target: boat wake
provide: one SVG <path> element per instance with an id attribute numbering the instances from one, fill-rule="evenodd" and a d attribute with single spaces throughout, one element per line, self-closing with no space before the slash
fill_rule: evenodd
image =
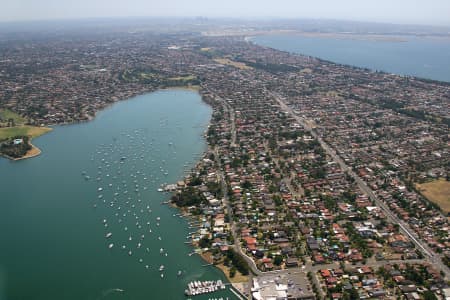
<path id="1" fill-rule="evenodd" d="M 124 291 L 123 289 L 117 288 L 111 288 L 113 289 L 109 289 L 103 292 L 102 291 L 102 296 L 96 299 L 98 300 L 102 299 L 113 293 L 123 293 Z"/>

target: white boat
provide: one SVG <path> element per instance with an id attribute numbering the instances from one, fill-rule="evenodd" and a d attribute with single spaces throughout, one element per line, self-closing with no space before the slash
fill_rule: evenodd
<path id="1" fill-rule="evenodd" d="M 109 249 L 113 248 L 114 244 L 112 243 L 111 244 L 110 243 L 108 247 Z"/>
<path id="2" fill-rule="evenodd" d="M 164 269 L 164 265 L 161 265 L 159 269 L 159 271 L 163 271 Z"/>
<path id="3" fill-rule="evenodd" d="M 106 238 L 108 238 L 112 236 L 112 234 L 113 233 L 109 232 L 106 234 Z"/>

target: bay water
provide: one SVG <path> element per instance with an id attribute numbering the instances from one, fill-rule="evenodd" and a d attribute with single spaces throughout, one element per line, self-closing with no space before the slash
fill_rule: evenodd
<path id="1" fill-rule="evenodd" d="M 294 53 L 316 57 L 337 63 L 344 64 L 402 75 L 407 75 L 436 80 L 450 82 L 450 39 L 444 38 L 402 36 L 392 39 L 374 39 L 322 37 L 314 37 L 298 35 L 262 35 L 253 37 L 250 40 L 260 45 Z"/>
<path id="2" fill-rule="evenodd" d="M 203 135 L 211 116 L 211 108 L 202 102 L 198 93 L 186 90 L 164 90 L 139 96 L 115 104 L 99 113 L 93 121 L 74 125 L 56 126 L 53 131 L 32 141 L 43 152 L 39 157 L 15 162 L 0 158 L 0 299 L 14 300 L 18 299 L 55 300 L 68 299 L 187 299 L 184 293 L 187 283 L 193 280 L 225 280 L 223 274 L 213 267 L 202 267 L 205 263 L 197 254 L 189 255 L 194 250 L 186 242 L 186 236 L 195 229 L 188 227 L 188 221 L 178 215 L 179 211 L 161 203 L 171 196 L 157 191 L 161 184 L 174 183 L 183 178 L 184 172 L 193 167 L 207 147 Z M 194 298 L 196 299 L 223 298 L 235 299 L 234 295 L 228 290 Z"/>

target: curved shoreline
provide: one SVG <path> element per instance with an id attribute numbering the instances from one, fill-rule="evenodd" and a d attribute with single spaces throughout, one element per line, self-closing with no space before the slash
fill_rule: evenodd
<path id="1" fill-rule="evenodd" d="M 45 153 L 35 160 L 16 164 L 4 162 L 5 185 L 9 181 L 7 193 L 14 200 L 13 214 L 3 208 L 3 213 L 16 222 L 41 222 L 40 214 L 52 217 L 43 226 L 50 229 L 37 232 L 45 238 L 51 235 L 55 220 L 63 223 L 61 232 L 65 232 L 79 222 L 79 216 L 73 215 L 67 219 L 52 208 L 56 202 L 63 207 L 75 208 L 86 219 L 75 238 L 63 234 L 58 240 L 60 249 L 46 250 L 45 244 L 33 249 L 43 259 L 30 259 L 33 270 L 25 276 L 18 274 L 18 281 L 27 283 L 41 275 L 37 272 L 42 266 L 59 258 L 74 257 L 66 263 L 69 268 L 73 265 L 76 272 L 71 276 L 84 280 L 86 267 L 80 269 L 73 261 L 84 261 L 83 265 L 89 266 L 89 261 L 93 260 L 100 275 L 93 280 L 88 280 L 81 290 L 76 287 L 68 288 L 69 292 L 82 299 L 86 295 L 99 295 L 109 283 L 108 276 L 109 270 L 120 270 L 121 286 L 130 297 L 183 299 L 187 281 L 221 279 L 225 283 L 229 283 L 225 276 L 214 268 L 203 267 L 204 263 L 197 254 L 188 255 L 194 250 L 185 243 L 187 233 L 193 231 L 182 217 L 172 215 L 179 213 L 159 203 L 168 199 L 169 193 L 156 194 L 156 188 L 164 182 L 178 182 L 183 178 L 185 166 L 194 167 L 207 147 L 202 134 L 211 118 L 211 110 L 197 93 L 185 90 L 150 93 L 126 102 L 117 102 L 118 106 L 103 113 L 93 122 L 71 127 L 55 128 L 53 135 L 34 143 Z M 97 187 L 104 187 L 104 199 L 114 195 L 113 188 L 108 192 L 107 184 L 112 183 L 113 187 L 122 186 L 122 179 L 130 186 L 138 179 L 139 195 L 130 188 L 128 195 L 122 194 L 126 188 L 121 189 L 121 196 L 112 208 L 97 198 Z M 18 193 L 21 183 L 16 177 L 22 180 L 34 177 L 37 173 L 40 180 L 32 181 L 31 193 L 36 189 L 34 205 L 21 205 L 22 201 L 29 203 L 30 199 L 26 193 Z M 120 215 L 124 223 L 118 225 L 115 221 L 120 217 L 114 214 L 118 206 L 126 207 L 125 201 L 130 201 L 130 207 L 135 204 L 134 212 L 139 216 L 139 220 L 133 220 L 135 216 L 130 213 L 127 218 Z M 13 251 L 8 251 L 4 261 L 17 261 L 17 266 L 31 265 Z M 216 294 L 222 298 L 237 299 L 228 288 Z M 66 278 L 57 279 L 56 271 L 45 273 L 47 283 L 50 277 L 58 280 L 60 288 Z M 73 248 L 73 240 L 86 241 L 86 247 L 80 251 Z M 106 150 L 110 154 L 106 157 L 103 150 L 111 145 L 113 137 L 118 139 L 114 151 Z M 133 158 L 135 154 L 145 156 L 142 163 L 135 168 Z M 103 167 L 100 184 L 95 177 L 98 165 Z M 108 172 L 100 157 L 111 162 L 112 167 Z M 162 177 L 158 165 L 168 170 L 168 177 Z M 157 270 L 161 264 L 165 265 L 163 280 Z M 126 155 L 126 163 L 114 165 L 112 161 L 119 160 Z M 137 169 L 142 173 L 134 178 L 127 175 L 136 174 Z M 47 294 L 45 285 L 37 288 Z M 11 295 L 22 292 L 18 290 L 8 291 Z M 156 225 L 155 217 L 161 217 L 160 224 Z M 103 218 L 108 220 L 108 228 L 104 227 Z M 105 236 L 112 231 L 114 240 Z M 11 207 L 7 201 L 2 202 L 7 209 Z M 64 154 L 71 150 L 71 160 Z M 85 180 L 83 172 L 93 179 Z M 14 250 L 14 244 L 9 242 L 10 249 Z M 134 149 L 126 150 L 130 145 L 135 145 Z M 160 246 L 168 256 L 160 253 Z M 138 221 L 143 228 L 133 225 Z M 121 168 L 122 175 L 114 173 Z M 112 249 L 108 248 L 111 242 L 115 243 Z M 60 269 L 57 265 L 52 264 L 51 268 Z M 163 285 L 169 285 L 173 288 L 168 290 Z M 146 141 L 145 146 L 140 143 L 141 139 Z M 123 230 L 125 225 L 129 226 L 127 232 Z M 35 162 L 42 167 L 38 171 Z M 37 209 L 36 214 L 27 213 Z M 6 237 L 13 239 L 14 233 Z M 138 208 L 146 209 L 143 214 Z M 128 240 L 129 236 L 133 236 L 133 241 Z M 132 255 L 128 255 L 128 250 L 132 250 Z M 127 250 L 121 250 L 124 244 Z M 155 177 L 161 178 L 152 182 Z M 158 127 L 162 121 L 164 126 Z"/>
<path id="2" fill-rule="evenodd" d="M 39 148 L 32 144 L 30 140 L 29 144 L 32 148 L 22 157 L 14 159 L 16 161 L 31 158 L 35 157 L 41 154 L 42 152 Z"/>
<path id="3" fill-rule="evenodd" d="M 0 153 L 0 157 L 2 156 L 10 160 L 15 161 L 31 158 L 35 157 L 41 154 L 42 152 L 39 148 L 32 144 L 32 140 L 33 138 L 37 138 L 53 130 L 53 128 L 49 127 L 35 127 L 25 126 L 23 127 L 28 127 L 28 130 L 24 132 L 20 133 L 15 133 L 14 137 L 15 136 L 27 136 L 28 138 L 28 144 L 32 148 L 26 152 L 23 156 L 19 157 L 12 157 L 7 155 L 3 153 Z M 9 137 L 10 140 L 13 135 Z M 21 127 L 19 126 L 15 126 L 19 128 Z M 16 127 L 12 127 L 10 128 L 14 128 Z"/>
<path id="4" fill-rule="evenodd" d="M 74 125 L 78 124 L 85 123 L 92 121 L 97 117 L 97 114 L 109 108 L 117 103 L 124 101 L 149 93 L 153 93 L 158 91 L 177 90 L 184 90 L 194 92 L 199 94 L 203 102 L 211 106 L 204 98 L 201 93 L 201 87 L 197 85 L 190 86 L 184 86 L 162 87 L 154 90 L 143 92 L 139 92 L 127 98 L 122 99 L 115 101 L 104 107 L 95 112 L 94 116 L 89 116 L 89 118 L 85 120 L 81 120 L 68 123 L 51 124 L 47 126 L 57 126 Z M 32 144 L 30 139 L 29 143 L 32 148 L 23 156 L 18 158 L 14 158 L 7 155 L 0 154 L 0 158 L 2 156 L 10 160 L 17 161 L 32 158 L 40 155 L 42 152 L 39 148 Z"/>

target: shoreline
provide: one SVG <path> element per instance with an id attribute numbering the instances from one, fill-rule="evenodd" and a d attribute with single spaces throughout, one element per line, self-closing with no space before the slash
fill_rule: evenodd
<path id="1" fill-rule="evenodd" d="M 194 85 L 192 86 L 183 86 L 163 87 L 153 90 L 143 92 L 139 92 L 129 97 L 115 101 L 95 112 L 95 114 L 86 120 L 80 120 L 69 123 L 51 124 L 59 126 L 74 125 L 94 121 L 98 114 L 118 103 L 123 101 L 127 101 L 139 96 L 160 91 L 188 91 L 197 93 L 200 97 L 202 102 L 213 109 L 213 103 L 204 96 L 200 85 Z M 203 252 L 196 242 L 191 244 L 191 245 L 194 252 L 198 253 L 202 260 L 209 264 L 212 264 L 213 267 L 220 270 L 227 282 L 229 282 L 232 287 L 231 289 L 237 290 L 240 293 L 239 287 L 233 286 L 236 284 L 240 285 L 241 284 L 248 283 L 248 279 L 236 281 L 236 278 L 229 277 L 226 267 L 222 264 L 213 264 L 211 260 L 208 259 L 207 253 Z M 42 152 L 39 148 L 32 144 L 30 138 L 29 143 L 32 148 L 22 157 L 18 158 L 14 158 L 4 155 L 4 157 L 14 161 L 19 161 L 39 156 Z M 175 204 L 171 202 L 171 193 L 168 193 L 169 206 L 176 209 L 185 217 L 187 217 L 192 220 L 198 220 L 199 216 L 193 216 L 188 214 L 185 208 L 176 206 Z M 205 140 L 206 148 L 197 160 L 192 165 L 191 169 L 195 169 L 205 155 L 211 151 L 210 147 L 204 134 L 200 137 Z M 189 173 L 181 176 L 182 180 L 186 180 L 189 176 Z M 205 128 L 211 125 L 211 119 L 210 119 Z M 237 278 L 246 277 L 239 273 Z"/>
<path id="2" fill-rule="evenodd" d="M 120 102 L 129 100 L 135 97 L 137 97 L 145 94 L 152 93 L 159 91 L 178 90 L 185 90 L 189 91 L 196 92 L 201 96 L 203 102 L 209 105 L 204 99 L 201 93 L 201 87 L 198 85 L 194 85 L 190 86 L 181 86 L 167 87 L 163 87 L 153 90 L 143 92 L 139 92 L 127 98 L 121 99 L 109 104 L 95 112 L 94 116 L 90 116 L 85 120 L 80 120 L 68 123 L 61 123 L 49 124 L 45 126 L 67 126 L 85 123 L 92 121 L 97 117 L 97 114 L 111 107 L 115 104 Z M 35 157 L 40 155 L 42 152 L 40 149 L 32 144 L 30 139 L 29 143 L 32 148 L 23 156 L 18 158 L 14 158 L 6 155 L 0 154 L 3 157 L 13 161 L 18 161 Z M 48 133 L 54 129 L 50 127 L 46 127 L 50 129 L 49 131 L 42 134 L 42 135 Z"/>
<path id="3" fill-rule="evenodd" d="M 328 38 L 363 40 L 369 40 L 379 42 L 407 42 L 409 38 L 431 39 L 438 40 L 442 40 L 446 41 L 450 40 L 450 35 L 416 34 L 407 34 L 371 33 L 343 32 L 312 32 L 295 29 L 276 29 L 274 30 L 265 30 L 243 31 L 239 30 L 219 31 L 211 31 L 202 33 L 203 36 L 221 37 L 225 36 L 236 37 L 244 37 L 244 39 L 254 36 L 280 35 L 303 36 L 307 37 Z"/>
<path id="4" fill-rule="evenodd" d="M 386 42 L 394 42 L 403 43 L 409 41 L 405 38 L 408 36 L 397 35 L 375 34 L 363 34 L 347 32 L 338 32 L 334 33 L 320 32 L 289 31 L 275 31 L 271 32 L 255 34 L 255 36 L 267 35 L 290 36 L 300 36 L 313 38 L 336 39 L 340 39 L 359 40 L 363 41 Z M 246 38 L 251 38 L 251 36 L 246 36 Z"/>
<path id="5" fill-rule="evenodd" d="M 130 99 L 141 96 L 146 94 L 153 93 L 160 91 L 171 90 L 187 90 L 200 93 L 201 87 L 198 85 L 193 85 L 191 86 L 180 86 L 166 87 L 162 86 L 157 88 L 143 91 L 141 90 L 135 92 L 131 92 L 129 95 L 114 101 L 102 107 L 95 111 L 93 115 L 89 115 L 86 119 L 75 120 L 71 122 L 53 123 L 47 124 L 44 126 L 67 126 L 86 123 L 92 121 L 96 118 L 98 114 L 111 107 L 117 103 L 130 100 Z M 112 98 L 116 98 L 115 96 Z"/>
<path id="6" fill-rule="evenodd" d="M 32 143 L 33 138 L 37 138 L 50 132 L 53 131 L 53 127 L 42 127 L 43 131 L 39 131 L 38 133 L 31 131 L 35 129 L 33 128 L 26 133 L 28 134 L 23 134 L 23 136 L 27 136 L 28 138 L 28 145 L 32 148 L 26 152 L 23 156 L 17 158 L 6 155 L 7 154 L 0 153 L 0 157 L 3 157 L 12 161 L 18 161 L 31 158 L 38 156 L 42 153 L 41 149 L 40 149 Z"/>
<path id="7" fill-rule="evenodd" d="M 399 78 L 412 78 L 419 81 L 429 83 L 429 82 L 447 85 L 450 85 L 450 79 L 439 79 L 428 77 L 422 77 L 419 75 L 409 74 L 405 74 L 384 70 L 377 70 L 376 68 L 361 66 L 355 64 L 341 63 L 334 60 L 325 59 L 315 55 L 309 55 L 307 54 L 289 50 L 283 50 L 271 46 L 267 46 L 257 43 L 254 38 L 261 36 L 298 36 L 323 39 L 345 40 L 381 42 L 402 43 L 409 41 L 400 38 L 409 36 L 394 36 L 390 37 L 386 35 L 361 35 L 349 33 L 313 33 L 289 31 L 291 32 L 275 32 L 244 34 L 238 35 L 243 37 L 246 42 L 257 46 L 269 48 L 279 51 L 284 51 L 294 55 L 298 55 L 313 58 L 319 61 L 335 65 L 342 65 L 346 67 L 359 69 L 363 70 L 366 69 L 372 72 L 377 72 L 395 76 Z M 428 39 L 433 39 L 433 36 L 415 37 L 417 38 Z M 442 40 L 450 41 L 450 37 L 441 37 Z"/>
<path id="8" fill-rule="evenodd" d="M 187 254 L 196 248 L 192 248 L 189 244 L 189 248 L 184 246 L 183 241 L 178 242 L 181 244 L 175 243 L 170 243 L 165 242 L 167 238 L 164 238 L 165 235 L 169 236 L 167 240 L 170 239 L 170 233 L 168 233 L 168 228 L 164 228 L 163 223 L 161 223 L 161 226 L 159 230 L 163 230 L 159 233 L 163 238 L 163 244 L 161 245 L 165 250 L 167 246 L 167 249 L 169 249 L 165 251 L 169 253 L 169 257 L 168 258 L 166 257 L 165 259 L 169 259 L 168 264 L 167 264 L 161 261 L 158 263 L 159 259 L 155 258 L 152 256 L 148 256 L 148 258 L 143 256 L 142 256 L 150 266 L 150 262 L 152 266 L 151 268 L 153 269 L 153 265 L 157 265 L 158 267 L 162 262 L 166 266 L 165 274 L 164 279 L 159 279 L 159 273 L 158 276 L 158 281 L 161 280 L 161 282 L 166 282 L 166 284 L 172 282 L 174 282 L 172 290 L 169 292 L 165 291 L 168 293 L 166 295 L 170 294 L 174 294 L 176 299 L 180 298 L 184 296 L 183 292 L 186 286 L 182 283 L 180 283 L 180 280 L 186 280 L 191 277 L 189 277 L 186 275 L 182 275 L 178 278 L 174 280 L 175 274 L 172 274 L 174 276 L 167 276 L 170 274 L 171 270 L 171 269 L 167 267 L 167 265 L 171 266 L 172 265 L 174 266 L 174 270 L 188 270 L 186 271 L 182 271 L 190 275 L 191 274 L 195 275 L 194 278 L 197 278 L 197 274 L 198 276 L 199 274 L 204 277 L 198 280 L 207 280 L 222 279 L 225 284 L 229 282 L 226 277 L 221 275 L 220 273 L 213 269 L 209 269 L 202 267 L 203 264 L 201 259 L 198 259 L 195 254 L 188 256 Z M 136 101 L 134 102 L 126 103 L 120 103 L 117 100 L 117 104 L 123 105 L 125 104 L 125 106 L 122 106 L 114 108 L 113 111 L 117 112 L 121 112 L 125 110 L 120 109 L 126 106 L 133 103 L 133 112 L 136 106 L 134 104 L 139 103 L 144 103 L 144 102 L 140 100 L 145 100 L 151 97 L 159 101 L 170 100 L 174 100 L 174 103 L 178 103 L 183 104 L 181 103 L 186 103 L 190 106 L 194 106 L 190 103 L 194 103 L 196 108 L 197 107 L 202 107 L 201 114 L 201 118 L 199 118 L 203 121 L 201 123 L 202 125 L 199 129 L 198 127 L 200 126 L 196 126 L 196 122 L 191 121 L 185 122 L 184 123 L 188 124 L 192 123 L 193 125 L 194 126 L 198 128 L 194 131 L 195 133 L 192 137 L 187 140 L 195 139 L 199 139 L 197 138 L 200 137 L 200 142 L 196 142 L 197 145 L 203 143 L 202 147 L 196 147 L 182 148 L 186 151 L 182 151 L 187 155 L 184 156 L 188 157 L 192 157 L 194 159 L 190 159 L 190 162 L 188 163 L 190 168 L 194 168 L 201 160 L 204 156 L 207 150 L 207 147 L 208 143 L 206 139 L 203 134 L 204 131 L 211 122 L 212 109 L 208 108 L 207 110 L 204 106 L 208 103 L 205 103 L 204 98 L 206 97 L 202 97 L 199 93 L 195 94 L 186 89 L 182 88 L 183 89 L 177 88 L 175 89 L 180 91 L 178 92 L 174 91 L 168 92 L 161 91 L 161 93 L 159 94 L 152 94 L 155 92 L 153 91 L 147 94 L 149 95 L 144 94 L 144 97 L 135 99 L 131 99 Z M 174 230 L 177 236 L 180 235 L 182 240 L 183 238 L 184 240 L 184 233 L 183 235 L 184 230 L 186 230 L 193 231 L 197 229 L 188 229 L 189 225 L 185 222 L 190 220 L 192 218 L 190 217 L 184 217 L 184 220 L 180 218 L 180 222 L 178 216 L 174 217 L 170 217 L 172 214 L 172 212 L 175 213 L 177 212 L 171 210 L 166 207 L 162 207 L 165 205 L 161 205 L 158 203 L 159 201 L 152 201 L 156 199 L 149 199 L 152 198 L 150 191 L 151 187 L 153 184 L 151 183 L 147 183 L 149 184 L 144 183 L 145 186 L 148 187 L 148 197 L 146 194 L 142 193 L 142 195 L 146 198 L 142 198 L 144 202 L 145 200 L 143 199 L 148 198 L 148 200 L 153 200 L 147 204 L 151 205 L 156 205 L 160 207 L 151 207 L 154 209 L 153 214 L 147 215 L 143 216 L 145 218 L 149 220 L 150 222 L 150 219 L 151 215 L 154 215 L 153 220 L 155 216 L 160 216 L 165 219 L 165 212 L 168 212 L 168 216 L 167 219 L 173 219 L 171 220 L 167 220 L 168 224 L 173 223 L 175 228 L 179 228 Z M 134 258 L 137 254 L 139 259 L 139 257 L 138 250 L 135 251 L 133 248 L 133 257 L 129 258 L 126 255 L 123 259 L 125 267 L 129 264 L 133 267 L 131 268 L 126 267 L 128 268 L 126 269 L 131 271 L 127 271 L 130 275 L 128 276 L 133 276 L 133 274 L 138 274 L 143 268 L 139 267 L 139 265 Z M 170 171 L 171 176 L 168 178 L 172 177 L 171 179 L 175 181 L 176 182 L 183 179 L 186 176 L 183 172 L 183 165 L 184 161 L 188 161 L 187 157 L 186 160 L 182 159 L 179 160 L 178 169 L 174 172 Z M 158 123 L 155 124 L 153 123 L 148 124 L 145 120 L 145 114 L 142 120 L 142 117 L 139 119 L 144 121 L 135 123 L 129 126 L 130 130 L 130 131 L 136 129 L 136 128 L 140 130 L 143 128 L 149 128 L 151 132 L 152 128 L 158 127 Z M 20 158 L 20 159 L 24 159 L 30 157 L 39 155 L 39 154 L 43 152 L 38 147 L 33 145 L 33 151 L 27 151 L 26 156 Z M 231 287 L 227 284 L 227 289 L 219 292 L 217 292 L 223 294 L 223 298 L 225 299 L 225 295 L 231 299 L 235 299 L 230 289 Z M 65 145 L 64 144 L 64 140 L 59 139 L 61 138 L 56 138 L 56 140 L 51 142 L 50 146 L 52 146 L 52 149 L 56 149 L 58 145 L 57 144 Z M 85 172 L 89 172 L 89 176 L 90 174 L 91 176 L 89 166 L 87 169 L 78 165 L 72 163 L 71 168 L 78 170 L 77 171 L 77 172 L 81 171 L 88 170 Z M 90 184 L 94 182 L 94 180 L 89 181 L 89 183 L 85 184 L 84 182 L 83 176 L 80 177 L 82 178 L 77 181 L 81 182 L 80 185 L 81 190 L 85 190 Z M 110 129 L 109 131 L 110 133 L 106 135 L 106 139 L 111 136 L 113 136 L 117 133 L 119 133 L 119 131 L 126 130 L 126 129 L 119 128 L 117 131 L 116 128 L 112 128 L 112 130 Z M 118 115 L 113 115 L 112 118 L 107 120 L 107 122 L 103 122 L 101 123 L 106 125 L 104 126 L 109 126 L 108 123 L 111 124 L 110 121 L 111 119 L 114 123 L 114 120 L 119 120 L 120 117 L 124 115 L 123 114 L 122 112 L 119 117 Z M 93 164 L 89 161 L 90 157 L 90 156 L 83 153 L 77 156 L 84 159 L 85 157 L 86 165 L 92 166 L 91 165 Z M 176 252 L 178 248 L 178 250 L 182 250 L 182 252 L 178 251 L 179 252 L 175 260 L 173 257 L 171 258 L 171 247 L 174 247 Z M 86 144 L 89 145 L 85 148 L 90 149 L 94 151 L 96 151 L 94 147 L 95 145 L 99 145 L 99 141 L 95 141 L 91 144 Z M 167 108 L 163 109 L 160 111 L 169 113 L 173 115 L 174 113 L 175 112 L 171 112 L 170 108 L 173 107 L 170 104 L 169 106 L 164 106 L 169 108 Z M 160 201 L 164 201 L 169 199 L 170 197 L 170 193 L 164 193 L 161 198 L 162 198 Z M 100 117 L 101 118 L 97 119 L 97 122 L 89 124 L 89 128 L 90 127 L 94 124 L 94 129 L 98 129 L 95 124 L 99 124 L 100 119 L 104 119 L 101 117 L 104 115 L 100 115 Z M 95 208 L 93 210 L 91 205 L 88 206 L 91 207 L 90 212 L 92 209 L 94 215 L 91 216 L 96 219 L 100 216 L 96 213 Z M 134 151 L 125 151 L 130 153 L 124 153 L 131 162 L 131 156 L 133 152 Z M 146 101 L 147 105 L 143 108 L 146 109 L 152 109 L 152 106 L 148 106 L 153 104 L 149 101 Z M 68 130 L 71 128 L 65 128 L 66 130 L 73 131 L 77 130 L 78 131 L 81 127 L 71 127 L 74 129 Z M 143 289 L 142 288 L 142 292 L 138 290 L 137 290 L 136 294 L 139 295 L 138 293 L 142 294 L 143 295 L 145 291 L 146 293 L 147 288 Z M 79 206 L 83 209 L 81 210 L 85 210 L 88 208 L 84 203 Z M 150 237 L 150 240 L 152 235 L 146 232 L 145 235 L 146 235 L 146 239 L 147 241 Z M 52 156 L 53 159 L 57 158 L 55 157 L 50 153 L 51 151 L 47 149 L 47 152 L 48 156 Z M 161 295 L 165 295 L 161 293 L 160 295 L 161 296 L 155 296 L 157 298 L 161 298 L 170 297 L 168 296 L 162 296 Z M 115 246 L 113 250 L 118 248 L 118 242 L 114 241 Z M 27 144 L 37 143 L 36 142 L 29 139 L 29 140 Z M 158 161 L 160 165 L 161 159 L 165 157 L 159 157 L 159 159 L 156 159 L 158 165 Z M 30 171 L 27 172 L 28 176 L 34 174 L 29 172 L 33 169 L 28 167 Z M 177 125 L 177 127 L 179 123 L 175 124 L 175 120 L 174 122 L 170 122 L 171 126 Z M 10 165 L 10 168 L 16 168 L 20 165 Z M 103 217 L 108 217 L 108 222 L 110 217 L 109 215 L 105 216 L 104 215 L 100 215 L 102 220 Z M 148 155 L 144 154 L 144 155 L 148 156 L 144 159 L 148 160 L 148 162 L 150 162 L 150 158 Z M 170 95 L 169 97 L 163 98 L 161 96 L 165 94 Z M 77 133 L 73 133 L 75 134 L 71 137 L 76 137 L 81 136 Z M 45 183 L 45 185 L 50 186 L 54 185 L 54 183 Z M 26 167 L 27 166 L 33 166 L 31 165 L 26 163 L 24 164 L 20 164 Z M 52 172 L 53 174 L 53 171 L 47 168 L 46 172 Z M 136 247 L 134 246 L 125 242 L 127 246 L 131 245 L 130 247 Z M 150 133 L 150 137 L 154 137 L 154 133 Z M 44 144 L 40 144 L 43 149 L 41 149 L 45 151 L 45 147 L 42 146 Z M 60 131 L 55 131 L 55 135 L 58 132 L 58 134 L 62 133 Z M 114 232 L 113 230 L 116 228 L 111 228 L 107 230 L 109 231 L 110 230 Z M 151 278 L 153 277 L 153 273 L 145 273 L 147 274 L 151 274 Z M 155 289 L 159 295 L 159 289 L 159 288 Z M 149 153 L 151 157 L 152 155 L 152 151 L 148 152 Z M 154 224 L 154 222 L 151 227 L 155 229 Z M 8 176 L 6 177 L 14 179 L 13 178 L 12 176 Z M 178 211 L 184 211 L 181 209 L 177 208 Z M 104 237 L 106 232 L 103 232 L 102 235 Z M 150 244 L 149 245 L 150 249 L 152 249 L 152 245 Z M 137 271 L 134 271 L 135 267 L 138 268 Z M 185 111 L 180 112 L 185 114 L 187 112 Z M 158 187 L 159 184 L 155 184 L 155 187 Z M 112 112 L 110 111 L 112 110 L 108 111 L 108 115 Z M 104 136 L 105 136 L 102 131 L 101 133 L 103 137 Z M 66 136 L 65 132 L 64 134 L 63 132 L 62 136 Z M 157 234 L 157 229 L 156 231 L 152 234 Z M 181 126 L 187 126 L 189 125 L 185 125 L 181 124 Z M 143 248 L 141 254 L 144 253 L 145 256 L 145 252 L 143 252 Z M 154 284 L 153 282 L 149 285 L 151 286 Z M 194 217 L 196 218 L 191 220 L 194 220 L 198 218 L 199 217 Z M 105 251 L 109 251 L 108 254 L 111 250 L 103 250 Z M 116 185 L 112 180 L 111 182 L 115 185 Z M 132 117 L 136 116 L 133 113 Z M 178 118 L 173 119 L 178 121 Z M 95 170 L 96 164 L 93 167 Z M 150 95 L 157 95 L 156 97 Z M 44 141 L 48 143 L 49 140 Z M 147 172 L 144 168 L 144 172 L 146 172 L 147 174 Z M 95 240 L 97 240 L 97 238 L 95 235 Z M 10 169 L 13 170 L 19 170 L 17 169 Z M 166 181 L 170 182 L 170 178 L 169 181 L 167 179 Z M 195 112 L 198 110 L 192 110 Z M 177 136 L 179 135 L 175 135 L 175 139 Z M 174 143 L 177 143 L 176 139 Z M 149 147 L 153 149 L 155 147 Z M 169 158 L 172 155 L 168 155 Z M 99 162 L 96 159 L 95 162 Z M 132 168 L 130 172 L 134 170 Z M 64 178 L 60 179 L 64 181 Z M 187 262 L 185 266 L 185 261 L 187 261 Z M 175 269 L 175 266 L 177 266 L 177 269 Z M 191 270 L 190 271 L 191 266 L 193 266 Z M 214 293 L 210 295 L 214 296 Z M 129 259 L 134 259 L 130 261 L 129 260 Z M 139 127 L 141 126 L 146 126 L 144 127 Z M 84 124 L 82 127 L 85 127 Z M 163 133 L 165 132 L 167 131 L 163 131 Z M 40 160 L 36 160 L 37 162 Z M 155 172 L 151 172 L 149 173 L 153 173 Z M 151 240 L 149 242 L 152 243 Z M 157 248 L 159 249 L 159 245 Z M 167 147 L 167 144 L 163 144 L 166 145 Z M 50 203 L 51 205 L 51 202 L 47 202 Z M 135 204 L 139 205 L 138 203 Z M 33 161 L 30 162 L 33 163 Z M 156 176 L 158 176 L 157 173 Z M 141 182 L 138 183 L 141 184 Z M 139 198 L 139 196 L 136 197 Z M 141 207 L 144 208 L 144 206 Z M 138 221 L 141 222 L 141 220 Z M 89 230 L 89 228 L 86 229 Z M 114 235 L 116 235 L 115 232 Z M 144 243 L 144 241 L 141 242 Z M 102 255 L 101 252 L 100 255 Z M 153 281 L 152 278 L 151 281 Z M 63 279 L 62 282 L 64 282 Z M 181 101 L 178 100 L 183 100 Z M 128 119 L 123 119 L 126 120 Z M 149 175 L 148 173 L 147 176 Z M 131 178 L 130 181 L 131 183 Z M 48 189 L 47 187 L 46 190 Z M 159 195 L 158 198 L 160 197 Z M 111 215 L 113 214 L 112 212 Z M 99 231 L 101 230 L 100 228 Z M 138 248 L 140 247 L 139 245 Z M 144 271 L 147 272 L 149 271 Z M 178 287 L 179 284 L 179 289 Z M 151 209 L 150 212 L 151 213 Z"/>
<path id="9" fill-rule="evenodd" d="M 229 268 L 224 265 L 223 262 L 216 264 L 212 261 L 210 252 L 203 252 L 199 254 L 200 256 L 206 263 L 211 264 L 211 266 L 221 271 L 221 272 L 225 277 L 230 284 L 231 285 L 230 289 L 233 293 L 237 293 L 245 299 L 247 298 L 247 297 L 244 292 L 245 290 L 244 285 L 246 284 L 250 284 L 248 276 L 240 274 L 238 270 L 237 272 L 236 270 L 237 274 L 235 277 L 231 278 L 229 275 Z"/>
<path id="10" fill-rule="evenodd" d="M 230 289 L 235 295 L 239 294 L 245 298 L 247 297 L 243 292 L 244 288 L 241 286 L 245 284 L 250 284 L 248 275 L 243 275 L 237 270 L 237 276 L 231 278 L 229 275 L 229 268 L 224 265 L 223 262 L 216 264 L 213 260 L 209 251 L 204 251 L 199 247 L 198 243 L 191 243 L 190 244 L 194 252 L 198 254 L 203 261 L 221 272 L 231 286 Z M 202 92 L 201 86 L 182 87 L 170 87 L 153 91 L 155 92 L 162 90 L 183 90 L 192 91 L 198 93 L 203 103 L 214 109 L 213 101 L 207 101 L 207 97 L 204 96 Z M 200 216 L 195 216 L 188 213 L 185 207 L 180 207 L 171 201 L 172 196 L 174 193 L 173 191 L 168 193 L 169 196 L 168 201 L 168 206 L 178 210 L 183 217 L 189 220 L 201 220 Z M 205 141 L 207 147 L 203 153 L 199 157 L 197 161 L 193 165 L 190 170 L 196 169 L 202 158 L 203 158 L 209 153 L 214 153 L 207 141 L 207 136 L 202 134 L 201 138 Z M 182 180 L 185 181 L 190 177 L 190 173 L 182 175 Z M 207 125 L 208 128 L 211 124 L 211 118 Z M 195 231 L 199 233 L 199 230 Z"/>
<path id="11" fill-rule="evenodd" d="M 24 156 L 20 158 L 14 159 L 15 161 L 27 159 L 35 157 L 40 155 L 42 152 L 39 148 L 32 144 L 30 140 L 29 145 L 33 148 L 29 150 Z"/>
<path id="12" fill-rule="evenodd" d="M 248 282 L 248 277 L 249 276 L 240 274 L 239 271 L 235 271 L 237 272 L 237 276 L 233 277 L 230 277 L 228 272 L 230 268 L 224 265 L 223 262 L 218 263 L 214 263 L 211 257 L 211 253 L 207 251 L 204 251 L 199 254 L 200 256 L 204 261 L 222 272 L 229 282 L 233 284 L 234 283 L 244 283 Z"/>

